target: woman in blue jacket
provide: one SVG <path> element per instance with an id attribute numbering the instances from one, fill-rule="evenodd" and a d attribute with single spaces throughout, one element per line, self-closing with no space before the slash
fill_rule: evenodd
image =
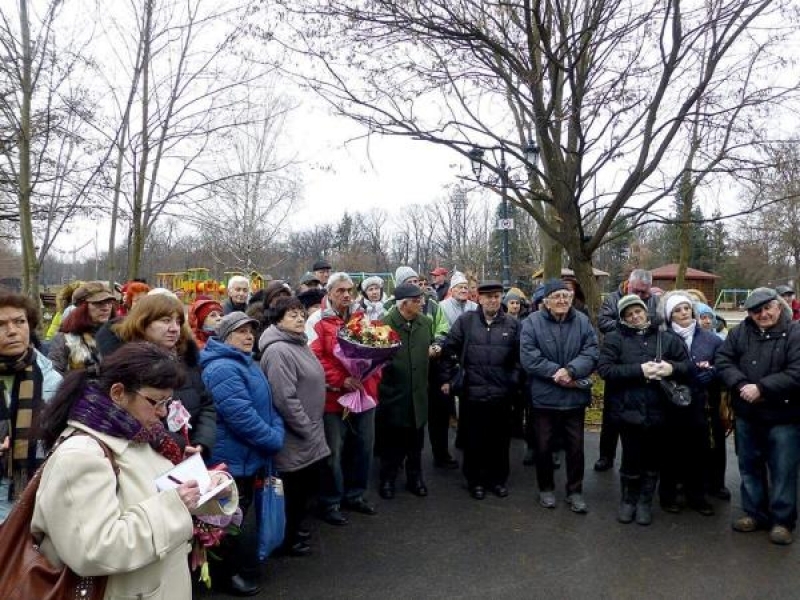
<path id="1" fill-rule="evenodd" d="M 218 326 L 217 337 L 209 339 L 199 359 L 203 368 L 202 379 L 213 397 L 217 415 L 217 434 L 212 456 L 212 463 L 225 463 L 230 473 L 234 476 L 240 495 L 240 506 L 245 514 L 252 503 L 256 476 L 271 468 L 272 456 L 280 450 L 284 441 L 284 424 L 272 404 L 272 395 L 268 381 L 251 354 L 255 340 L 254 332 L 259 322 L 238 311 L 225 315 Z M 221 572 L 213 576 L 227 582 L 230 591 L 237 595 L 254 595 L 260 590 L 257 583 L 258 565 L 256 532 L 243 530 L 240 535 L 226 537 L 223 542 L 221 563 L 215 563 Z"/>

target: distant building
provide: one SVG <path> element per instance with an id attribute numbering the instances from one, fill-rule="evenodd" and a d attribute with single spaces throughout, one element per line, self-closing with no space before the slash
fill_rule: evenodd
<path id="1" fill-rule="evenodd" d="M 686 272 L 685 276 L 684 289 L 693 289 L 698 290 L 704 294 L 710 304 L 713 304 L 716 298 L 717 290 L 716 285 L 720 276 L 689 267 Z M 658 287 L 665 291 L 673 290 L 676 286 L 675 284 L 677 277 L 678 266 L 677 263 L 671 263 L 651 270 L 653 281 L 653 286 Z"/>

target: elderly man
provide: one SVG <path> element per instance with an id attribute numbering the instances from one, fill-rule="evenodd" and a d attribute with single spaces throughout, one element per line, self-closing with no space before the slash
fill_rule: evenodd
<path id="1" fill-rule="evenodd" d="M 500 498 L 508 495 L 506 484 L 509 472 L 510 420 L 512 393 L 519 379 L 519 321 L 501 311 L 503 287 L 498 281 L 486 281 L 478 286 L 479 310 L 467 312 L 456 320 L 446 340 L 444 352 L 454 366 L 460 366 L 461 391 L 459 391 L 460 411 L 459 429 L 463 447 L 463 469 L 470 493 L 476 500 L 483 500 L 487 487 Z M 449 395 L 451 383 L 446 383 L 441 387 L 444 393 Z"/>
<path id="2" fill-rule="evenodd" d="M 741 533 L 770 528 L 770 540 L 777 545 L 791 545 L 797 517 L 797 488 L 800 457 L 800 327 L 791 321 L 791 310 L 772 288 L 756 288 L 744 302 L 748 315 L 743 322 L 732 330 L 717 352 L 716 365 L 720 377 L 731 393 L 736 419 L 737 453 L 741 478 L 741 501 L 745 515 L 733 521 L 733 529 Z"/>
<path id="3" fill-rule="evenodd" d="M 447 296 L 451 285 L 447 280 L 448 270 L 443 267 L 437 267 L 430 272 L 432 279 L 431 286 L 435 292 L 439 302 L 443 301 Z"/>
<path id="4" fill-rule="evenodd" d="M 777 293 L 783 298 L 792 310 L 792 320 L 795 321 L 800 320 L 800 303 L 795 297 L 795 292 L 793 287 L 788 285 L 780 285 L 775 288 Z"/>
<path id="5" fill-rule="evenodd" d="M 421 456 L 424 440 L 424 428 L 428 415 L 428 368 L 433 342 L 430 319 L 421 312 L 424 295 L 422 288 L 412 284 L 403 284 L 395 289 L 396 304 L 383 319 L 399 336 L 403 344 L 401 349 L 383 370 L 380 388 L 380 402 L 376 417 L 381 459 L 379 494 L 386 500 L 395 496 L 395 479 L 400 468 L 405 461 L 406 487 L 411 493 L 421 497 L 427 495 L 428 491 L 422 477 Z"/>
<path id="6" fill-rule="evenodd" d="M 588 317 L 571 306 L 573 295 L 562 280 L 551 280 L 545 283 L 543 309 L 533 313 L 522 321 L 520 361 L 528 376 L 536 445 L 536 466 L 541 505 L 546 508 L 555 508 L 556 504 L 552 454 L 554 439 L 563 440 L 567 469 L 566 500 L 572 511 L 581 514 L 587 512 L 587 506 L 581 492 L 584 472 L 584 427 L 585 409 L 591 400 L 591 382 L 589 377 L 595 368 L 599 357 L 597 337 Z"/>
<path id="7" fill-rule="evenodd" d="M 323 288 L 326 288 L 331 274 L 332 268 L 331 264 L 327 260 L 319 259 L 312 266 L 311 270 L 318 281 Z"/>
<path id="8" fill-rule="evenodd" d="M 458 469 L 458 463 L 450 454 L 448 450 L 448 440 L 450 416 L 453 412 L 452 408 L 452 399 L 442 396 L 439 374 L 439 360 L 441 356 L 441 348 L 449 329 L 449 323 L 439 303 L 431 296 L 423 294 L 422 313 L 431 319 L 431 332 L 434 339 L 434 344 L 431 356 L 432 365 L 429 370 L 429 408 L 428 431 L 434 459 L 434 467 L 448 469 Z M 395 272 L 395 283 L 399 286 L 404 284 L 419 285 L 420 281 L 418 274 L 409 266 L 399 266 Z M 387 310 L 394 304 L 395 298 L 391 297 L 385 305 Z"/>
<path id="9" fill-rule="evenodd" d="M 325 412 L 323 418 L 326 440 L 331 452 L 323 471 L 319 501 L 319 508 L 322 519 L 333 525 L 346 525 L 349 520 L 340 512 L 342 508 L 369 515 L 377 514 L 375 509 L 363 496 L 367 488 L 374 442 L 375 408 L 359 413 L 350 412 L 345 420 L 344 409 L 337 401 L 344 393 L 361 389 L 377 399 L 380 374 L 374 374 L 364 381 L 360 381 L 351 375 L 334 353 L 337 343 L 337 333 L 357 311 L 352 311 L 354 283 L 347 273 L 337 272 L 329 277 L 327 287 L 327 301 L 324 307 L 309 318 L 306 324 L 306 330 L 309 346 L 324 368 L 326 388 Z"/>
<path id="10" fill-rule="evenodd" d="M 0 289 L 0 454 L 11 477 L 11 484 L 8 490 L 4 490 L 0 499 L 0 513 L 5 513 L 11 500 L 16 499 L 22 491 L 43 457 L 32 424 L 38 422 L 38 416 L 45 403 L 51 399 L 62 379 L 49 360 L 34 347 L 32 335 L 39 323 L 39 310 L 29 297 Z"/>
<path id="11" fill-rule="evenodd" d="M 598 328 L 603 335 L 615 330 L 619 319 L 618 314 L 618 301 L 627 294 L 635 294 L 645 303 L 651 322 L 659 322 L 658 309 L 659 296 L 651 293 L 652 285 L 652 272 L 641 269 L 634 269 L 630 274 L 627 281 L 619 286 L 618 290 L 606 297 L 599 311 L 597 320 Z M 595 471 L 607 471 L 613 467 L 619 435 L 619 430 L 611 421 L 604 402 L 600 440 L 600 455 L 594 466 Z"/>
<path id="12" fill-rule="evenodd" d="M 223 311 L 225 315 L 229 314 L 236 311 L 242 312 L 246 312 L 247 308 L 247 303 L 250 290 L 250 283 L 247 277 L 237 275 L 230 278 L 227 285 L 227 291 L 228 297 L 223 304 Z"/>

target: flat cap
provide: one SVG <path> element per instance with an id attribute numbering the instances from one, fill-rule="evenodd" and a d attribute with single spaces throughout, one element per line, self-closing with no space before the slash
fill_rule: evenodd
<path id="1" fill-rule="evenodd" d="M 478 294 L 497 292 L 498 291 L 504 291 L 503 285 L 498 281 L 492 280 L 481 282 L 478 286 Z"/>
<path id="2" fill-rule="evenodd" d="M 771 288 L 761 287 L 763 288 L 757 288 L 750 293 L 744 303 L 744 308 L 749 311 L 754 310 L 769 302 L 778 298 L 778 294 L 776 290 Z"/>
<path id="3" fill-rule="evenodd" d="M 394 291 L 394 296 L 397 301 L 410 298 L 414 298 L 422 296 L 424 292 L 419 286 L 412 284 L 400 284 Z"/>

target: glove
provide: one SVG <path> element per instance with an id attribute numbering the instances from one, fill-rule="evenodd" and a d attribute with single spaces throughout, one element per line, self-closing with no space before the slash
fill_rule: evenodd
<path id="1" fill-rule="evenodd" d="M 703 386 L 707 386 L 713 382 L 715 378 L 715 374 L 714 369 L 704 369 L 699 371 L 695 377 L 695 381 L 699 384 Z"/>

